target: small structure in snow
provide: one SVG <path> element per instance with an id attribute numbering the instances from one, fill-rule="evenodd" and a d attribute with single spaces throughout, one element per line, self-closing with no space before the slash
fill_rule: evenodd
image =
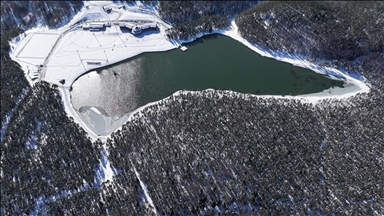
<path id="1" fill-rule="evenodd" d="M 126 28 L 130 30 L 132 34 L 137 35 L 141 33 L 142 33 L 143 30 L 150 29 L 158 29 L 159 27 L 160 26 L 156 23 L 148 23 L 140 25 L 138 24 L 134 24 L 127 22 L 115 22 L 112 24 L 117 25 L 122 29 Z"/>
<path id="2" fill-rule="evenodd" d="M 184 46 L 181 46 L 180 48 L 183 52 L 187 50 L 188 48 Z"/>
<path id="3" fill-rule="evenodd" d="M 149 29 L 150 28 L 150 24 L 145 24 L 141 26 L 141 29 L 146 30 L 144 29 Z"/>
<path id="4" fill-rule="evenodd" d="M 30 68 L 29 70 L 28 68 L 28 74 L 32 80 L 36 80 L 39 76 L 39 72 L 38 69 L 34 68 Z"/>
<path id="5" fill-rule="evenodd" d="M 126 9 L 125 5 L 119 5 L 115 8 L 120 9 L 124 9 L 125 10 Z"/>
<path id="6" fill-rule="evenodd" d="M 61 83 L 63 86 L 65 83 L 65 79 L 63 79 L 58 82 Z"/>
<path id="7" fill-rule="evenodd" d="M 132 33 L 135 34 L 139 34 L 143 31 L 141 30 L 152 29 L 156 29 L 158 28 L 158 24 L 156 23 L 147 23 L 145 24 L 144 24 L 140 26 L 136 25 L 138 26 L 133 26 L 132 29 Z M 125 27 L 129 28 L 128 26 Z"/>
<path id="8" fill-rule="evenodd" d="M 100 29 L 104 27 L 104 23 L 90 23 L 89 28 L 90 29 Z"/>
<path id="9" fill-rule="evenodd" d="M 129 23 L 125 23 L 125 27 L 129 29 L 131 29 L 135 26 Z"/>
<path id="10" fill-rule="evenodd" d="M 93 23 L 88 23 L 82 26 L 85 31 L 87 29 L 92 30 L 99 30 L 103 28 L 104 28 L 105 24 L 102 22 L 91 22 Z"/>
<path id="11" fill-rule="evenodd" d="M 103 8 L 105 12 L 109 13 L 113 10 L 112 9 L 111 7 L 105 7 L 107 6 L 103 7 Z"/>
<path id="12" fill-rule="evenodd" d="M 101 65 L 101 62 L 87 62 L 88 65 Z"/>
<path id="13" fill-rule="evenodd" d="M 133 27 L 131 32 L 134 34 L 139 34 L 143 31 L 142 30 L 140 26 L 135 26 Z"/>

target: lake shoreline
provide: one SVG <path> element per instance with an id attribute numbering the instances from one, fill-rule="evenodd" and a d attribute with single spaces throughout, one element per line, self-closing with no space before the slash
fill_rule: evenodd
<path id="1" fill-rule="evenodd" d="M 310 69 L 317 73 L 329 76 L 331 79 L 338 80 L 343 80 L 345 84 L 343 89 L 338 87 L 327 89 L 321 92 L 303 95 L 292 96 L 288 95 L 262 95 L 246 94 L 228 90 L 222 90 L 223 94 L 234 95 L 237 97 L 245 96 L 246 97 L 272 98 L 279 99 L 283 99 L 298 100 L 304 103 L 315 105 L 326 99 L 346 99 L 360 93 L 364 93 L 369 92 L 369 88 L 363 81 L 350 77 L 338 70 L 333 68 L 322 68 L 319 66 L 296 56 L 285 54 L 274 53 L 270 51 L 264 50 L 250 43 L 240 36 L 237 31 L 237 27 L 233 20 L 231 23 L 231 28 L 226 30 L 215 30 L 208 34 L 200 34 L 187 40 L 181 41 L 171 41 L 178 47 L 186 43 L 190 43 L 204 36 L 214 34 L 218 34 L 227 36 L 241 43 L 262 56 L 289 63 L 296 66 Z M 124 124 L 143 115 L 143 110 L 154 105 L 161 103 L 171 98 L 180 94 L 190 94 L 199 95 L 199 93 L 204 94 L 205 91 L 217 91 L 213 89 L 208 89 L 200 91 L 196 91 L 180 90 L 175 92 L 171 95 L 162 99 L 152 102 L 146 104 L 125 115 L 124 115 L 119 118 L 125 120 Z M 107 129 L 101 133 L 106 136 L 97 136 L 106 139 L 114 132 L 122 129 L 122 125 L 120 126 Z M 101 115 L 105 122 L 109 122 L 110 116 Z M 94 129 L 97 126 L 86 121 L 87 126 Z M 344 77 L 344 79 L 341 79 L 335 76 Z M 77 110 L 76 112 L 81 115 Z"/>
<path id="2" fill-rule="evenodd" d="M 296 66 L 310 69 L 317 73 L 329 76 L 331 79 L 338 80 L 343 80 L 345 83 L 343 88 L 336 87 L 325 90 L 321 92 L 295 96 L 285 95 L 262 95 L 246 94 L 228 90 L 223 90 L 224 94 L 240 96 L 242 95 L 246 95 L 246 97 L 272 98 L 279 99 L 283 99 L 298 100 L 304 103 L 315 105 L 326 99 L 340 99 L 338 100 L 346 99 L 360 93 L 364 93 L 369 92 L 369 87 L 362 81 L 348 76 L 340 71 L 333 68 L 321 68 L 321 67 L 296 56 L 286 55 L 264 50 L 248 42 L 238 34 L 236 24 L 232 21 L 230 30 L 214 30 L 211 34 L 219 34 L 227 36 L 241 43 L 262 56 L 289 63 Z M 121 116 L 122 119 L 126 119 L 126 122 L 131 121 L 137 112 L 140 117 L 144 109 L 163 102 L 171 97 L 181 94 L 187 94 L 191 93 L 197 95 L 201 92 L 208 91 L 214 91 L 212 88 L 200 91 L 194 91 L 180 90 L 165 98 L 152 102 L 146 104 L 125 115 Z M 173 41 L 180 46 L 183 44 L 192 42 L 206 35 L 207 34 L 199 34 L 193 38 L 183 41 Z M 105 131 L 106 133 L 110 132 L 111 133 L 115 131 L 120 130 L 122 126 Z M 109 116 L 102 116 L 108 121 Z M 342 79 L 337 77 L 345 77 Z M 92 127 L 96 127 L 94 124 Z"/>
<path id="3" fill-rule="evenodd" d="M 360 76 L 360 80 L 349 76 L 341 71 L 334 68 L 327 67 L 323 68 L 316 64 L 308 61 L 301 57 L 284 53 L 273 52 L 273 51 L 263 49 L 256 45 L 249 42 L 239 34 L 237 26 L 234 19 L 233 19 L 229 28 L 222 30 L 213 30 L 212 33 L 206 34 L 200 34 L 192 38 L 183 41 L 177 40 L 176 42 L 180 44 L 192 42 L 201 37 L 212 34 L 219 34 L 227 36 L 241 43 L 260 55 L 264 57 L 271 58 L 280 61 L 292 64 L 292 65 L 305 68 L 310 69 L 317 73 L 329 76 L 332 79 L 337 80 L 341 80 L 345 82 L 344 88 L 333 88 L 327 89 L 321 92 L 294 96 L 281 96 L 285 98 L 299 99 L 306 103 L 316 104 L 325 99 L 344 99 L 361 93 L 365 93 L 369 92 L 369 85 L 364 77 Z M 259 97 L 273 97 L 280 98 L 280 95 L 256 95 Z M 338 77 L 344 78 L 342 80 Z"/>
<path id="4" fill-rule="evenodd" d="M 116 48 L 108 47 L 103 47 L 104 53 L 99 51 L 99 59 L 103 59 L 107 58 L 107 60 L 99 60 L 102 66 L 91 66 L 83 67 L 79 52 L 70 52 L 66 51 L 66 60 L 58 55 L 56 59 L 48 59 L 47 67 L 50 67 L 50 61 L 59 65 L 65 63 L 61 62 L 54 62 L 54 60 L 77 61 L 76 65 L 70 67 L 71 71 L 67 73 L 69 69 L 65 67 L 51 67 L 51 72 L 48 71 L 48 76 L 44 75 L 42 80 L 58 85 L 66 112 L 71 117 L 86 130 L 93 140 L 100 138 L 105 139 L 109 137 L 111 133 L 122 127 L 113 127 L 113 130 L 107 130 L 109 135 L 100 136 L 91 129 L 93 126 L 86 122 L 80 116 L 81 114 L 72 106 L 70 95 L 70 88 L 75 80 L 82 75 L 97 68 L 108 66 L 133 57 L 145 52 L 159 52 L 177 48 L 184 43 L 192 42 L 203 36 L 211 34 L 219 34 L 228 36 L 241 43 L 262 56 L 270 58 L 297 66 L 310 69 L 318 73 L 327 75 L 336 80 L 341 80 L 337 77 L 343 77 L 345 82 L 345 88 L 335 88 L 327 89 L 322 92 L 304 95 L 292 96 L 268 95 L 251 95 L 255 97 L 266 98 L 282 98 L 286 99 L 299 100 L 305 103 L 316 104 L 325 99 L 345 99 L 360 93 L 365 93 L 369 92 L 369 87 L 364 81 L 364 77 L 360 77 L 361 80 L 351 77 L 339 70 L 332 68 L 323 68 L 300 57 L 283 53 L 279 53 L 262 49 L 256 45 L 250 43 L 239 35 L 238 28 L 234 20 L 232 20 L 229 28 L 222 30 L 214 30 L 208 34 L 201 33 L 187 40 L 176 40 L 170 41 L 165 36 L 166 25 L 161 26 L 158 34 L 151 34 L 132 42 L 133 51 L 128 52 L 124 52 L 124 47 L 127 43 L 119 39 Z M 10 55 L 12 59 L 18 62 L 22 67 L 29 81 L 28 74 L 33 65 L 27 64 L 18 56 L 23 49 L 17 50 L 20 40 L 25 43 L 22 39 L 30 33 L 44 31 L 41 29 L 35 29 L 21 35 L 10 44 L 12 48 Z M 122 117 L 126 122 L 131 121 L 135 113 L 139 113 L 145 108 L 165 100 L 174 95 L 193 92 L 180 90 L 169 96 L 158 101 L 149 103 Z M 144 14 L 142 19 L 151 20 L 156 19 L 153 15 Z M 60 74 L 60 70 L 68 81 L 63 85 L 58 82 L 64 78 Z M 69 28 L 69 24 L 64 27 L 56 30 L 57 33 L 65 32 L 65 28 Z M 76 30 L 70 30 L 69 34 L 76 34 Z M 94 36 L 85 36 L 84 40 L 93 38 Z M 62 52 L 61 47 L 54 47 L 53 50 L 55 49 Z M 141 48 L 140 44 L 145 45 L 145 49 Z M 237 95 L 242 93 L 233 92 Z M 15 51 L 19 51 L 18 55 Z M 32 86 L 34 82 L 30 82 Z M 80 16 L 76 15 L 77 19 Z M 107 120 L 103 117 L 105 122 Z"/>

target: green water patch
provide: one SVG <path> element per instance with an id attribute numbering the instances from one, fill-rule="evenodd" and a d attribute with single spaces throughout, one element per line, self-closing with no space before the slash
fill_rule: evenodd
<path id="1" fill-rule="evenodd" d="M 150 102 L 156 101 L 166 97 L 179 90 L 201 90 L 209 88 L 231 90 L 242 93 L 247 93 L 259 95 L 299 95 L 320 92 L 334 86 L 343 87 L 344 82 L 336 80 L 310 70 L 272 59 L 263 57 L 230 37 L 215 34 L 200 38 L 193 42 L 185 45 L 188 49 L 184 52 L 178 49 L 165 52 L 145 53 L 119 63 L 83 75 L 73 83 L 71 92 L 73 105 L 77 110 L 84 106 L 93 106 L 102 107 L 108 115 L 123 115 Z"/>

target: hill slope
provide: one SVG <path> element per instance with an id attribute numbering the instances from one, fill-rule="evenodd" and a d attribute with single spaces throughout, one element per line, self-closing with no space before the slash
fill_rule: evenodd
<path id="1" fill-rule="evenodd" d="M 375 78 L 376 73 L 384 73 L 384 58 L 383 54 L 384 48 L 384 39 L 383 35 L 384 27 L 384 2 L 377 1 L 373 2 L 351 1 L 353 2 L 327 2 L 329 1 L 316 2 L 312 1 L 308 2 L 280 2 L 272 1 L 270 2 L 262 2 L 257 6 L 240 14 L 236 19 L 236 23 L 239 27 L 240 32 L 243 37 L 253 43 L 270 50 L 278 51 L 307 57 L 321 64 L 333 65 L 350 72 L 358 72 L 366 76 L 374 83 L 378 85 L 383 84 Z"/>
<path id="2" fill-rule="evenodd" d="M 363 74 L 373 85 L 370 93 L 356 96 L 345 101 L 328 100 L 316 105 L 302 103 L 298 101 L 257 98 L 231 92 L 213 91 L 179 94 L 145 109 L 108 139 L 104 148 L 99 140 L 92 143 L 82 129 L 65 115 L 57 89 L 46 83 L 39 83 L 33 87 L 29 87 L 20 68 L 7 55 L 7 41 L 18 32 L 7 31 L 13 24 L 25 29 L 36 25 L 39 18 L 52 27 L 59 25 L 64 16 L 49 24 L 47 18 L 51 7 L 42 2 L 37 3 L 17 2 L 6 4 L 2 2 L 1 113 L 2 128 L 7 123 L 1 134 L 1 214 L 7 215 L 40 213 L 54 215 L 70 214 L 123 215 L 223 214 L 228 215 L 241 214 L 258 215 L 325 214 L 384 215 L 384 134 L 384 97 L 383 48 L 382 44 L 383 2 L 359 3 L 298 3 L 264 2 L 241 14 L 236 20 L 242 34 L 248 40 L 267 49 L 310 57 L 316 63 L 333 65 Z M 203 24 L 202 32 L 208 33 L 210 28 L 216 24 L 209 23 L 211 15 L 225 24 L 235 14 L 228 14 L 223 10 L 215 8 L 219 3 L 189 2 L 164 2 L 159 3 L 160 16 L 176 25 L 173 37 L 189 37 L 197 33 L 196 27 Z M 105 151 L 109 152 L 111 165 L 116 172 L 111 182 L 99 183 L 99 165 L 105 163 Z M 226 2 L 239 13 L 253 3 Z M 69 12 L 72 4 L 64 1 L 62 7 L 61 11 Z M 13 19 L 12 12 L 19 9 L 21 17 Z M 33 12 L 29 22 L 19 20 Z M 358 9 L 362 13 L 356 17 L 351 14 Z"/>

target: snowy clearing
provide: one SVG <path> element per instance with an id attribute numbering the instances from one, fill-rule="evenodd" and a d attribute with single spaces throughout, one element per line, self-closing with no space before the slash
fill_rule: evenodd
<path id="1" fill-rule="evenodd" d="M 170 26 L 163 22 L 154 12 L 140 4 L 132 5 L 126 5 L 126 9 L 120 8 L 112 2 L 97 1 L 93 2 L 84 2 L 85 6 L 74 18 L 69 24 L 59 29 L 35 28 L 27 31 L 12 41 L 10 54 L 13 59 L 19 63 L 26 72 L 31 82 L 32 76 L 27 72 L 28 68 L 32 68 L 39 73 L 39 80 L 44 80 L 53 84 L 66 87 L 70 87 L 75 79 L 90 70 L 106 66 L 126 59 L 137 55 L 144 52 L 153 52 L 164 51 L 176 48 L 177 46 L 165 38 L 165 30 Z M 135 35 L 127 28 L 121 28 L 121 24 L 128 24 L 128 26 L 138 26 L 153 23 L 159 28 L 154 29 L 145 29 L 141 34 Z M 84 26 L 97 25 L 103 25 L 101 28 L 83 29 Z M 102 7 L 111 7 L 113 12 L 107 13 Z M 64 83 L 60 83 L 63 79 Z"/>
<path id="2" fill-rule="evenodd" d="M 55 44 L 60 35 L 61 34 L 53 33 L 33 33 L 29 35 L 28 36 L 27 41 L 29 39 L 28 43 L 20 50 L 19 54 L 17 54 L 17 58 L 39 58 L 44 59 L 48 56 L 49 52 Z M 40 43 L 43 42 L 45 43 Z M 45 62 L 40 62 L 43 63 Z"/>

